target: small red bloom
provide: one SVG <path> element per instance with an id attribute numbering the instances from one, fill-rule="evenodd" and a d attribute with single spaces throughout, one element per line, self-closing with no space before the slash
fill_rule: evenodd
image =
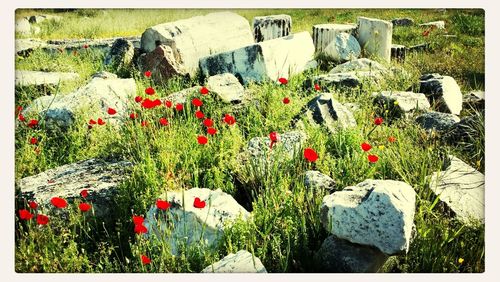
<path id="1" fill-rule="evenodd" d="M 28 122 L 27 126 L 31 128 L 32 128 L 38 125 L 38 120 L 34 119 L 32 119 Z"/>
<path id="2" fill-rule="evenodd" d="M 90 125 L 94 125 L 98 123 L 94 120 L 92 118 L 91 120 L 90 118 L 89 123 Z"/>
<path id="3" fill-rule="evenodd" d="M 148 257 L 144 255 L 141 255 L 141 260 L 142 264 L 146 265 L 151 263 L 151 259 Z"/>
<path id="4" fill-rule="evenodd" d="M 319 84 L 315 84 L 314 87 L 314 88 L 316 91 L 320 91 L 321 89 L 320 85 Z"/>
<path id="5" fill-rule="evenodd" d="M 67 204 L 66 200 L 63 199 L 59 197 L 54 197 L 51 199 L 51 203 L 57 208 L 64 208 L 68 205 Z"/>
<path id="6" fill-rule="evenodd" d="M 364 142 L 364 143 L 361 144 L 361 146 L 362 150 L 366 152 L 370 150 L 372 147 L 369 143 Z"/>
<path id="7" fill-rule="evenodd" d="M 288 82 L 289 81 L 285 78 L 282 77 L 277 80 L 283 85 L 286 85 Z"/>
<path id="8" fill-rule="evenodd" d="M 383 123 L 383 119 L 382 117 L 378 117 L 374 119 L 374 124 L 377 125 L 381 125 Z"/>
<path id="9" fill-rule="evenodd" d="M 137 234 L 143 234 L 148 232 L 148 230 L 144 225 L 140 224 L 136 225 L 135 224 L 134 231 Z"/>
<path id="10" fill-rule="evenodd" d="M 113 115 L 116 114 L 116 110 L 110 107 L 109 107 L 107 111 L 107 112 L 109 115 Z"/>
<path id="11" fill-rule="evenodd" d="M 24 122 L 26 120 L 24 116 L 22 115 L 24 114 L 19 114 L 18 116 L 18 120 Z"/>
<path id="12" fill-rule="evenodd" d="M 129 115 L 130 119 L 136 119 L 137 118 L 137 114 L 136 113 L 132 113 Z"/>
<path id="13" fill-rule="evenodd" d="M 150 87 L 149 87 L 145 89 L 145 93 L 148 95 L 152 95 L 156 93 L 155 92 L 154 88 Z"/>
<path id="14" fill-rule="evenodd" d="M 142 127 L 146 127 L 150 124 L 146 121 L 142 121 L 141 124 Z"/>
<path id="15" fill-rule="evenodd" d="M 390 143 L 394 143 L 396 140 L 397 139 L 393 136 L 390 136 L 388 139 L 388 140 Z"/>
<path id="16" fill-rule="evenodd" d="M 85 49 L 86 49 L 90 46 L 88 44 L 84 44 L 83 47 Z"/>
<path id="17" fill-rule="evenodd" d="M 228 124 L 228 125 L 232 125 L 236 122 L 234 117 L 228 114 L 226 114 L 224 118 L 224 122 Z"/>
<path id="18" fill-rule="evenodd" d="M 38 208 L 38 204 L 34 201 L 29 201 L 28 204 L 31 209 L 36 209 Z"/>
<path id="19" fill-rule="evenodd" d="M 204 136 L 201 136 L 201 135 L 197 137 L 197 140 L 199 144 L 203 145 L 207 144 L 208 140 L 208 138 Z"/>
<path id="20" fill-rule="evenodd" d="M 165 106 L 169 108 L 173 107 L 172 106 L 172 102 L 167 100 L 166 102 L 165 100 Z"/>
<path id="21" fill-rule="evenodd" d="M 160 124 L 164 126 L 167 126 L 168 124 L 168 120 L 165 118 L 163 117 L 159 119 Z"/>
<path id="22" fill-rule="evenodd" d="M 316 152 L 311 148 L 306 148 L 304 151 L 304 157 L 305 157 L 307 161 L 311 162 L 315 162 L 318 158 L 318 156 Z"/>
<path id="23" fill-rule="evenodd" d="M 134 225 L 142 225 L 144 221 L 144 217 L 140 216 L 133 216 L 132 218 Z"/>
<path id="24" fill-rule="evenodd" d="M 34 145 L 38 143 L 38 139 L 36 137 L 32 137 L 30 140 L 30 144 Z"/>
<path id="25" fill-rule="evenodd" d="M 183 105 L 179 103 L 178 104 L 177 103 L 175 107 L 177 111 L 182 111 L 183 109 Z"/>
<path id="26" fill-rule="evenodd" d="M 286 96 L 283 100 L 284 105 L 285 104 L 289 104 L 290 103 L 290 99 L 287 97 Z"/>
<path id="27" fill-rule="evenodd" d="M 207 133 L 211 135 L 215 135 L 217 131 L 215 128 L 211 127 L 207 128 Z"/>
<path id="28" fill-rule="evenodd" d="M 139 103 L 140 102 L 144 99 L 142 98 L 144 97 L 138 96 L 135 97 L 135 102 Z"/>
<path id="29" fill-rule="evenodd" d="M 145 77 L 150 78 L 152 73 L 150 72 L 152 71 L 145 71 L 144 73 Z"/>
<path id="30" fill-rule="evenodd" d="M 206 206 L 206 202 L 205 201 L 201 201 L 200 198 L 196 197 L 194 200 L 193 206 L 196 208 L 200 208 L 200 209 L 205 207 Z"/>
<path id="31" fill-rule="evenodd" d="M 89 211 L 91 209 L 91 205 L 87 203 L 80 203 L 79 206 L 80 211 L 85 212 Z"/>
<path id="32" fill-rule="evenodd" d="M 425 30 L 422 34 L 422 36 L 427 37 L 430 33 L 431 29 L 429 29 Z"/>
<path id="33" fill-rule="evenodd" d="M 34 215 L 29 212 L 29 211 L 25 209 L 21 209 L 20 211 L 19 209 L 19 216 L 21 220 L 30 220 L 33 216 Z"/>
<path id="34" fill-rule="evenodd" d="M 213 125 L 213 120 L 209 118 L 206 118 L 203 122 L 203 124 L 207 127 L 212 127 Z"/>
<path id="35" fill-rule="evenodd" d="M 40 225 L 46 225 L 49 221 L 49 217 L 45 215 L 41 214 L 38 214 L 37 217 L 37 223 Z"/>
<path id="36" fill-rule="evenodd" d="M 195 114 L 196 118 L 201 119 L 205 117 L 206 116 L 202 113 L 204 112 L 198 111 L 196 111 Z"/>
<path id="37" fill-rule="evenodd" d="M 98 118 L 98 122 L 97 120 L 98 125 L 103 125 L 107 122 L 105 122 L 100 118 Z"/>
<path id="38" fill-rule="evenodd" d="M 80 193 L 80 194 L 83 198 L 87 198 L 88 194 L 88 190 L 87 189 L 83 189 Z"/>
<path id="39" fill-rule="evenodd" d="M 168 210 L 166 209 L 170 208 L 171 204 L 169 202 L 158 199 L 156 202 L 156 205 L 158 209 L 163 210 Z"/>
<path id="40" fill-rule="evenodd" d="M 192 104 L 196 107 L 200 107 L 204 104 L 203 103 L 200 99 L 196 98 L 193 98 L 192 100 Z"/>
<path id="41" fill-rule="evenodd" d="M 272 143 L 273 142 L 278 142 L 279 140 L 279 136 L 277 132 L 271 132 L 269 135 L 269 137 Z"/>
<path id="42" fill-rule="evenodd" d="M 208 88 L 204 87 L 203 86 L 200 90 L 200 94 L 205 95 L 209 93 L 209 92 Z"/>
<path id="43" fill-rule="evenodd" d="M 16 109 L 16 113 L 18 113 L 22 111 L 23 109 L 23 107 L 22 106 L 18 106 Z"/>
<path id="44" fill-rule="evenodd" d="M 376 163 L 378 160 L 379 159 L 378 156 L 374 155 L 368 155 L 368 161 L 371 163 Z"/>

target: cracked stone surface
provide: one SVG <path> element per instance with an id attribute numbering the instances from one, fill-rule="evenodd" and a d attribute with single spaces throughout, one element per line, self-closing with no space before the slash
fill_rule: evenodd
<path id="1" fill-rule="evenodd" d="M 207 267 L 200 272 L 205 273 L 267 273 L 267 272 L 264 266 L 261 262 L 260 259 L 254 256 L 249 252 L 244 250 L 240 250 L 235 254 L 230 254 L 219 261 Z"/>

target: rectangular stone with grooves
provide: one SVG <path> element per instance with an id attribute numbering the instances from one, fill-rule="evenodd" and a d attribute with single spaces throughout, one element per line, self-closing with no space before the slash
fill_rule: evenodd
<path id="1" fill-rule="evenodd" d="M 188 72 L 192 75 L 197 71 L 199 58 L 235 49 L 252 44 L 254 41 L 249 22 L 243 17 L 231 12 L 220 12 L 209 14 L 157 25 L 146 29 L 141 38 L 141 48 L 146 52 L 152 52 L 158 45 L 163 44 L 177 49 L 181 57 L 182 61 Z"/>
<path id="2" fill-rule="evenodd" d="M 313 40 L 315 47 L 316 52 L 320 53 L 335 39 L 338 34 L 342 32 L 350 34 L 353 34 L 356 28 L 356 25 L 346 24 L 319 24 L 313 26 Z"/>
<path id="3" fill-rule="evenodd" d="M 290 16 L 283 14 L 278 15 L 274 15 L 258 17 L 255 17 L 252 22 L 254 37 L 256 42 L 260 42 L 273 39 L 282 37 L 287 36 L 291 33 L 292 24 L 292 20 Z"/>
<path id="4" fill-rule="evenodd" d="M 393 26 L 391 22 L 377 19 L 362 17 L 358 17 L 358 25 L 357 38 L 366 55 L 379 60 L 389 63 L 391 58 L 392 34 Z"/>
<path id="5" fill-rule="evenodd" d="M 306 32 L 302 32 L 285 37 L 269 40 L 230 51 L 217 54 L 201 58 L 199 62 L 201 72 L 204 77 L 208 77 L 216 74 L 231 73 L 237 77 L 243 84 L 247 84 L 251 82 L 261 82 L 268 79 L 276 81 L 281 77 L 287 78 L 291 75 L 300 73 L 306 69 L 307 63 L 313 60 L 314 52 L 314 47 L 311 36 Z"/>

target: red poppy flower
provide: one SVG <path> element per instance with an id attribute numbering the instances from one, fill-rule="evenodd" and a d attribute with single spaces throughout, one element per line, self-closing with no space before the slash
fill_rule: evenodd
<path id="1" fill-rule="evenodd" d="M 107 111 L 107 112 L 109 115 L 113 115 L 116 114 L 116 110 L 110 107 L 109 107 Z"/>
<path id="2" fill-rule="evenodd" d="M 212 127 L 213 125 L 213 120 L 209 118 L 208 118 L 204 120 L 203 123 L 206 127 Z"/>
<path id="3" fill-rule="evenodd" d="M 287 97 L 286 96 L 283 100 L 284 105 L 285 104 L 289 104 L 290 103 L 290 99 Z"/>
<path id="4" fill-rule="evenodd" d="M 422 36 L 427 37 L 430 33 L 430 31 L 432 30 L 429 29 L 425 30 L 422 34 Z"/>
<path id="5" fill-rule="evenodd" d="M 206 116 L 202 113 L 204 112 L 198 111 L 196 111 L 195 114 L 196 118 L 201 119 L 205 117 Z"/>
<path id="6" fill-rule="evenodd" d="M 200 99 L 196 98 L 195 98 L 193 99 L 192 100 L 192 104 L 196 107 L 200 107 L 204 104 L 203 103 Z"/>
<path id="7" fill-rule="evenodd" d="M 33 136 L 30 140 L 30 144 L 34 145 L 38 143 L 38 139 L 34 137 Z"/>
<path id="8" fill-rule="evenodd" d="M 148 257 L 144 255 L 141 255 L 141 260 L 142 264 L 146 265 L 151 263 L 151 259 Z"/>
<path id="9" fill-rule="evenodd" d="M 131 113 L 129 117 L 131 118 L 129 119 L 136 119 L 137 118 L 137 114 L 135 113 Z"/>
<path id="10" fill-rule="evenodd" d="M 383 119 L 382 117 L 378 117 L 374 119 L 374 124 L 377 125 L 381 125 L 383 123 Z"/>
<path id="11" fill-rule="evenodd" d="M 146 121 L 142 121 L 141 124 L 142 127 L 146 127 L 150 124 Z"/>
<path id="12" fill-rule="evenodd" d="M 165 118 L 163 117 L 159 119 L 160 124 L 164 126 L 167 126 L 168 124 L 168 120 Z"/>
<path id="13" fill-rule="evenodd" d="M 277 132 L 271 132 L 269 135 L 269 137 L 272 143 L 273 142 L 278 142 L 279 140 L 279 136 Z"/>
<path id="14" fill-rule="evenodd" d="M 87 203 L 80 203 L 79 206 L 80 211 L 85 212 L 89 211 L 91 209 L 91 205 Z"/>
<path id="15" fill-rule="evenodd" d="M 152 95 L 156 93 L 155 92 L 154 88 L 150 87 L 149 87 L 145 89 L 145 93 L 148 95 Z"/>
<path id="16" fill-rule="evenodd" d="M 226 114 L 224 118 L 224 122 L 228 124 L 229 125 L 233 125 L 235 122 L 235 118 L 232 116 L 228 114 Z"/>
<path id="17" fill-rule="evenodd" d="M 205 95 L 209 93 L 209 92 L 208 88 L 204 87 L 203 86 L 200 90 L 200 94 Z"/>
<path id="18" fill-rule="evenodd" d="M 29 201 L 28 204 L 31 209 L 36 209 L 38 208 L 38 204 L 34 201 Z"/>
<path id="19" fill-rule="evenodd" d="M 215 135 L 217 131 L 215 128 L 211 127 L 207 128 L 207 133 L 211 135 Z"/>
<path id="20" fill-rule="evenodd" d="M 16 109 L 16 113 L 18 113 L 22 111 L 23 109 L 23 107 L 22 106 L 18 106 Z"/>
<path id="21" fill-rule="evenodd" d="M 177 103 L 175 107 L 177 111 L 182 111 L 183 109 L 183 105 L 179 103 L 178 104 Z"/>
<path id="22" fill-rule="evenodd" d="M 196 208 L 200 208 L 200 209 L 205 207 L 206 206 L 206 202 L 205 201 L 201 201 L 200 198 L 196 197 L 194 200 L 194 202 L 193 206 Z"/>
<path id="23" fill-rule="evenodd" d="M 97 122 L 99 125 L 103 125 L 107 122 L 105 122 L 100 118 L 99 117 Z"/>
<path id="24" fill-rule="evenodd" d="M 148 232 L 148 229 L 142 224 L 137 224 L 139 225 L 135 225 L 134 230 L 135 233 L 138 234 L 143 234 Z"/>
<path id="25" fill-rule="evenodd" d="M 19 209 L 19 216 L 21 220 L 30 220 L 33 216 L 34 215 L 29 212 L 29 211 L 25 209 L 21 209 L 20 211 Z"/>
<path id="26" fill-rule="evenodd" d="M 46 225 L 49 221 L 49 217 L 45 215 L 41 214 L 38 214 L 37 217 L 37 223 L 40 225 Z"/>
<path id="27" fill-rule="evenodd" d="M 285 78 L 282 77 L 277 80 L 283 85 L 286 85 L 288 82 L 289 81 Z"/>
<path id="28" fill-rule="evenodd" d="M 51 203 L 57 208 L 64 208 L 68 205 L 67 204 L 66 200 L 63 199 L 59 197 L 54 197 L 51 199 Z"/>
<path id="29" fill-rule="evenodd" d="M 394 143 L 396 140 L 397 139 L 393 136 L 390 136 L 388 139 L 388 140 L 390 143 Z"/>
<path id="30" fill-rule="evenodd" d="M 204 136 L 201 136 L 201 135 L 197 137 L 197 142 L 202 145 L 203 145 L 207 144 L 208 140 L 208 138 Z"/>
<path id="31" fill-rule="evenodd" d="M 144 97 L 138 96 L 135 97 L 135 102 L 139 103 L 140 102 L 144 99 L 142 98 Z"/>
<path id="32" fill-rule="evenodd" d="M 31 128 L 32 128 L 38 125 L 38 120 L 34 119 L 32 119 L 28 122 L 27 126 Z"/>
<path id="33" fill-rule="evenodd" d="M 141 106 L 147 109 L 150 109 L 155 107 L 161 105 L 161 101 L 159 99 L 151 100 L 147 98 L 142 101 Z"/>
<path id="34" fill-rule="evenodd" d="M 137 225 L 142 225 L 144 221 L 144 217 L 140 216 L 135 216 L 135 214 L 132 218 L 134 224 Z"/>
<path id="35" fill-rule="evenodd" d="M 89 120 L 89 124 L 94 125 L 98 123 L 94 120 L 92 119 L 91 119 Z"/>
<path id="36" fill-rule="evenodd" d="M 158 209 L 163 210 L 168 210 L 166 209 L 170 208 L 171 204 L 169 202 L 158 199 L 156 202 L 156 205 Z"/>
<path id="37" fill-rule="evenodd" d="M 88 197 L 88 190 L 87 189 L 83 189 L 80 193 L 81 197 L 86 198 Z"/>
<path id="38" fill-rule="evenodd" d="M 84 44 L 83 47 L 85 49 L 86 49 L 90 46 L 88 44 Z"/>
<path id="39" fill-rule="evenodd" d="M 374 155 L 368 155 L 368 161 L 371 163 L 376 163 L 378 160 L 379 159 L 378 156 Z"/>
<path id="40" fill-rule="evenodd" d="M 314 88 L 316 91 L 320 91 L 321 89 L 320 85 L 319 84 L 315 84 L 314 87 Z"/>
<path id="41" fill-rule="evenodd" d="M 372 147 L 371 145 L 365 142 L 361 144 L 361 146 L 362 150 L 366 152 L 367 151 L 369 151 Z"/>
<path id="42" fill-rule="evenodd" d="M 152 73 L 150 72 L 152 71 L 145 71 L 144 73 L 145 77 L 150 78 Z"/>
<path id="43" fill-rule="evenodd" d="M 167 100 L 166 102 L 165 100 L 165 106 L 169 108 L 173 107 L 172 106 L 172 102 Z"/>
<path id="44" fill-rule="evenodd" d="M 311 162 L 315 162 L 318 158 L 318 156 L 316 152 L 311 148 L 306 148 L 304 151 L 304 156 L 307 161 Z"/>
<path id="45" fill-rule="evenodd" d="M 24 114 L 19 114 L 18 116 L 18 120 L 24 122 L 26 120 L 24 116 L 22 115 Z"/>

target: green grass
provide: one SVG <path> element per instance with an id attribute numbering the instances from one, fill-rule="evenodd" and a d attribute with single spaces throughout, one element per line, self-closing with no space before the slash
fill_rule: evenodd
<path id="1" fill-rule="evenodd" d="M 309 73 L 293 76 L 287 86 L 266 83 L 248 87 L 255 100 L 238 110 L 219 102 L 212 96 L 203 96 L 203 112 L 214 120 L 218 132 L 204 147 L 196 143 L 196 136 L 205 133 L 189 102 L 182 113 L 163 107 L 151 110 L 136 109 L 142 119 L 127 122 L 123 127 L 104 126 L 87 129 L 87 120 L 79 119 L 66 134 L 45 131 L 43 121 L 37 130 L 19 124 L 15 133 L 16 180 L 65 164 L 94 157 L 127 159 L 135 164 L 131 177 L 120 186 L 115 200 L 116 208 L 113 219 L 102 224 L 90 214 L 82 215 L 72 203 L 65 222 L 61 215 L 48 210 L 52 222 L 43 228 L 38 228 L 33 221 L 16 220 L 16 272 L 197 272 L 231 252 L 247 249 L 259 257 L 269 272 L 312 272 L 316 269 L 311 258 L 328 235 L 319 222 L 319 206 L 326 191 L 306 189 L 303 182 L 305 170 L 314 168 L 334 178 L 341 189 L 369 178 L 402 180 L 410 184 L 418 194 L 415 219 L 416 233 L 407 255 L 394 256 L 382 269 L 387 272 L 484 272 L 484 225 L 465 226 L 450 215 L 450 211 L 436 200 L 429 188 L 426 176 L 440 169 L 446 155 L 452 153 L 484 173 L 484 115 L 465 109 L 463 115 L 477 114 L 479 122 L 475 126 L 475 141 L 454 146 L 436 137 L 428 135 L 410 121 L 392 119 L 382 108 L 374 106 L 369 94 L 378 90 L 418 90 L 418 77 L 424 72 L 437 72 L 455 77 L 464 92 L 473 89 L 484 89 L 484 12 L 480 10 L 448 10 L 444 13 L 433 10 L 390 10 L 236 10 L 251 21 L 252 16 L 286 12 L 292 16 L 294 31 L 311 30 L 312 24 L 330 22 L 354 22 L 360 15 L 386 19 L 409 16 L 420 22 L 445 19 L 448 33 L 459 35 L 454 39 L 438 37 L 444 31 L 436 31 L 428 37 L 422 37 L 423 28 L 394 28 L 394 42 L 409 45 L 428 41 L 434 44 L 431 52 L 411 54 L 403 64 L 394 64 L 408 73 L 391 78 L 381 84 L 352 90 L 330 89 L 334 97 L 342 102 L 356 102 L 361 108 L 355 115 L 358 127 L 331 134 L 325 128 L 304 124 L 308 138 L 304 146 L 314 148 L 321 157 L 313 164 L 307 163 L 300 154 L 291 159 L 284 158 L 263 170 L 251 163 L 241 162 L 238 156 L 251 138 L 291 130 L 290 121 L 316 93 L 301 88 Z M 161 193 L 168 190 L 187 189 L 192 187 L 219 188 L 235 197 L 248 209 L 252 208 L 253 220 L 228 227 L 224 239 L 215 251 L 199 248 L 185 248 L 177 258 L 171 256 L 167 246 L 161 240 L 149 241 L 133 233 L 132 214 L 145 214 Z M 58 13 L 65 18 L 64 24 L 52 22 L 42 23 L 42 38 L 94 38 L 139 35 L 147 26 L 204 13 L 208 10 L 152 10 L 86 10 Z M 102 64 L 103 54 L 90 50 L 80 50 L 77 54 L 33 52 L 28 58 L 16 58 L 16 69 L 78 72 L 81 80 L 50 89 L 51 95 L 63 95 L 86 83 L 92 73 L 106 69 Z M 164 85 L 154 85 L 159 98 L 198 82 L 174 80 Z M 16 89 L 16 104 L 25 107 L 35 98 L 47 94 L 36 89 Z M 375 164 L 369 164 L 359 146 L 363 141 L 369 141 L 380 160 Z M 138 96 L 151 82 L 134 69 L 131 73 L 138 85 Z M 386 121 L 369 136 L 375 115 L 382 115 Z M 231 126 L 220 122 L 226 112 L 236 116 L 236 124 Z M 139 258 L 145 253 L 153 260 L 151 265 L 142 265 Z M 170 124 L 165 128 L 158 123 L 159 117 L 166 117 Z M 30 10 L 17 10 L 18 18 L 35 12 Z M 25 199 L 17 198 L 17 209 L 26 207 Z M 29 144 L 31 136 L 41 140 L 37 146 Z M 141 127 L 140 120 L 148 120 L 149 127 Z M 282 103 L 284 96 L 292 101 L 287 106 Z M 397 141 L 391 144 L 386 140 L 393 135 Z"/>

